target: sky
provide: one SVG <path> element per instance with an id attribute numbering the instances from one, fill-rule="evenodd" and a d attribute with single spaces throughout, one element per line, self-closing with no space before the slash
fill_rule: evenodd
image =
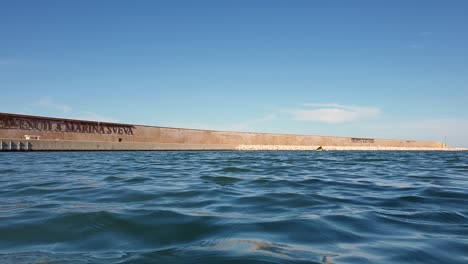
<path id="1" fill-rule="evenodd" d="M 290 1 L 283 0 L 191 1 L 85 1 L 12 1 L 0 0 L 0 112 L 15 113 L 164 126 L 224 130 L 379 138 L 393 138 L 442 141 L 452 146 L 468 148 L 468 1 L 392 0 L 348 1 L 344 0 Z"/>

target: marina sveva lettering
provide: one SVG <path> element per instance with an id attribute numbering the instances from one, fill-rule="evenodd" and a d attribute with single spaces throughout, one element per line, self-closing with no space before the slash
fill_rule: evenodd
<path id="1" fill-rule="evenodd" d="M 11 129 L 32 130 L 50 132 L 61 132 L 84 133 L 109 134 L 133 135 L 133 126 L 129 125 L 112 124 L 108 123 L 68 120 L 53 120 L 39 119 L 24 117 L 20 117 L 4 116 L 0 115 L 0 129 Z"/>

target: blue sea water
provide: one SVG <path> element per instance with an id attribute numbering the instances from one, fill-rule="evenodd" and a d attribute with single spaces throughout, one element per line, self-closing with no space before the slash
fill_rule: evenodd
<path id="1" fill-rule="evenodd" d="M 0 153 L 0 263 L 363 263 L 468 263 L 468 152 L 220 152 L 66 152 Z"/>

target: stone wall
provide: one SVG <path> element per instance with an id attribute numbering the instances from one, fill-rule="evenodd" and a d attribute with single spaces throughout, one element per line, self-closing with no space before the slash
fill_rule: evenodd
<path id="1" fill-rule="evenodd" d="M 0 113 L 0 139 L 19 140 L 29 139 L 47 141 L 102 142 L 119 143 L 123 146 L 129 146 L 128 143 L 137 143 L 138 147 L 147 144 L 163 144 L 222 145 L 234 146 L 239 145 L 281 145 L 304 146 L 360 146 L 369 147 L 444 148 L 443 144 L 439 142 L 390 139 L 357 138 L 322 136 L 314 136 L 264 133 L 234 132 L 173 128 L 135 125 L 53 118 L 21 115 Z"/>

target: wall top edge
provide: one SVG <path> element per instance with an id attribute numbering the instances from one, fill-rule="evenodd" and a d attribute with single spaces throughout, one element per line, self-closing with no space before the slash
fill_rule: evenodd
<path id="1" fill-rule="evenodd" d="M 156 128 L 173 129 L 207 132 L 236 133 L 249 134 L 269 135 L 288 136 L 304 136 L 327 137 L 331 137 L 341 139 L 347 139 L 351 138 L 362 139 L 371 139 L 369 138 L 335 136 L 312 135 L 298 134 L 278 133 L 260 132 L 231 131 L 216 130 L 187 128 L 158 126 L 145 125 L 122 123 L 99 121 L 95 121 L 80 119 L 65 118 L 53 117 L 49 117 L 33 115 L 19 114 L 12 113 L 0 112 L 0 117 L 21 118 L 31 119 L 35 119 L 47 121 L 70 122 L 75 122 L 90 123 L 106 125 L 117 126 L 124 126 Z M 420 140 L 404 139 L 391 139 L 375 138 L 375 140 L 398 140 L 410 142 L 442 143 L 437 141 Z"/>

